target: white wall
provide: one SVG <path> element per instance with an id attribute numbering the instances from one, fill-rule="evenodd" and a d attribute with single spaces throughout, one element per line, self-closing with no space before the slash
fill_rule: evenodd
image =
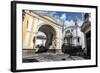
<path id="1" fill-rule="evenodd" d="M 1 0 L 0 3 L 0 73 L 11 73 L 10 70 L 10 52 L 11 54 L 10 49 L 10 39 L 11 41 L 10 37 L 10 33 L 11 35 L 10 30 L 10 1 L 12 0 Z M 91 68 L 77 69 L 72 69 L 58 70 L 47 71 L 43 71 L 33 72 L 36 73 L 100 73 L 100 67 L 96 68 Z M 40 2 L 44 1 L 49 2 L 64 3 L 80 4 L 81 2 L 81 4 L 92 5 L 92 4 L 97 5 L 95 4 L 99 5 L 99 9 L 100 7 L 100 0 L 32 0 L 35 1 L 39 1 L 37 2 L 41 1 Z M 24 72 L 27 73 L 34 73 L 32 72 Z M 100 32 L 98 36 L 99 38 L 100 36 Z M 97 40 L 99 40 L 99 44 L 100 42 L 100 38 Z M 100 61 L 100 57 L 99 58 L 99 63 Z M 99 28 L 100 26 L 99 24 L 98 26 Z M 99 52 L 100 50 L 99 48 L 98 50 Z M 97 13 L 100 13 L 100 9 L 99 12 Z M 100 15 L 100 14 L 98 15 L 99 17 Z M 100 31 L 100 29 L 97 30 Z M 100 20 L 99 22 L 99 23 L 100 24 Z M 99 47 L 100 48 L 100 44 L 99 46 Z M 98 18 L 100 19 L 100 17 Z M 100 56 L 100 52 L 99 55 Z M 100 63 L 99 64 L 100 66 Z"/>

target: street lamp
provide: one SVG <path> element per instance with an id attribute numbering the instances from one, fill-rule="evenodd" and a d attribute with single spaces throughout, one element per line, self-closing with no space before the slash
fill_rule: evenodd
<path id="1" fill-rule="evenodd" d="M 62 43 L 64 40 L 64 29 L 66 18 L 66 14 L 63 14 L 61 18 L 62 24 Z"/>

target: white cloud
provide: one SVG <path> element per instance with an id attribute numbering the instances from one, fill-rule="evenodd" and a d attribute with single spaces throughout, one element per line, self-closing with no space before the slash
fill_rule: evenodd
<path id="1" fill-rule="evenodd" d="M 78 22 L 77 22 L 79 26 L 82 26 L 83 22 L 82 20 L 78 20 Z"/>
<path id="2" fill-rule="evenodd" d="M 72 20 L 71 19 L 70 24 L 71 26 L 75 26 L 75 22 Z"/>
<path id="3" fill-rule="evenodd" d="M 75 26 L 75 22 L 73 20 L 67 21 L 69 20 L 66 20 L 64 26 L 65 24 L 65 28 L 71 26 Z M 83 21 L 79 19 L 77 22 L 78 26 L 81 26 L 83 23 Z"/>
<path id="4" fill-rule="evenodd" d="M 62 20 L 66 20 L 66 14 L 64 12 L 60 18 Z"/>
<path id="5" fill-rule="evenodd" d="M 74 26 L 75 24 L 73 20 L 67 21 L 69 20 L 66 20 L 64 26 L 65 24 L 65 28 L 70 26 Z"/>

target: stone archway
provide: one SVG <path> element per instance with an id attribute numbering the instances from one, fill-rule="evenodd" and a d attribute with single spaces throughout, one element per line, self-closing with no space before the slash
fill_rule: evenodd
<path id="1" fill-rule="evenodd" d="M 54 49 L 61 49 L 62 43 L 62 27 L 51 18 L 47 16 L 42 16 L 36 13 L 32 12 L 26 12 L 28 11 L 25 12 L 26 14 L 25 18 L 23 22 L 23 48 L 30 49 L 38 49 L 36 47 L 36 43 L 38 32 L 39 31 L 41 31 L 45 33 L 48 38 L 46 39 L 49 39 L 46 43 L 46 47 L 49 48 L 50 45 L 53 44 L 55 45 Z M 54 40 L 56 41 L 52 43 L 52 41 L 53 39 Z M 51 41 L 50 39 L 51 39 L 52 39 Z M 54 37 L 51 37 L 52 36 Z"/>
<path id="2" fill-rule="evenodd" d="M 54 46 L 52 49 L 55 49 L 56 43 L 55 44 L 56 38 L 56 32 L 54 28 L 52 26 L 44 24 L 45 25 L 43 25 L 37 30 L 40 31 L 46 34 L 47 37 L 45 45 L 46 48 L 49 48 L 51 45 Z"/>

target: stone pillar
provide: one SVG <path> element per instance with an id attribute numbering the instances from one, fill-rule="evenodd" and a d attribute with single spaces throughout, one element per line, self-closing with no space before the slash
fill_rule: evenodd
<path id="1" fill-rule="evenodd" d="M 36 48 L 36 44 L 37 40 L 36 42 L 37 38 L 38 31 L 37 27 L 38 28 L 39 19 L 34 18 L 34 27 L 32 31 L 33 31 L 33 41 L 36 41 L 34 42 L 33 43 L 33 49 L 34 49 L 38 50 Z"/>
<path id="2" fill-rule="evenodd" d="M 56 52 L 59 53 L 63 53 L 61 52 L 62 42 L 62 34 L 60 28 L 58 31 L 57 29 L 56 36 Z"/>

